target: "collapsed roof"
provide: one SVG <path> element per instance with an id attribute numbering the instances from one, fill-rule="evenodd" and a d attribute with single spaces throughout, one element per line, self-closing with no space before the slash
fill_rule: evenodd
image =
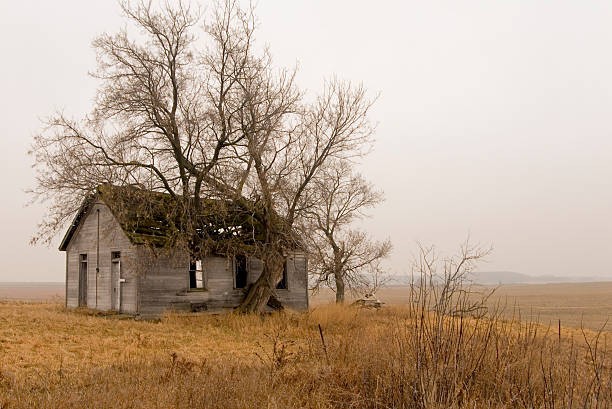
<path id="1" fill-rule="evenodd" d="M 219 250 L 226 248 L 231 244 L 252 245 L 263 238 L 261 225 L 252 213 L 228 201 L 208 199 L 202 200 L 202 212 L 195 217 L 190 218 L 185 216 L 185 210 L 180 201 L 166 193 L 156 192 L 130 187 L 120 187 L 106 184 L 99 186 L 94 193 L 86 197 L 64 237 L 58 250 L 65 251 L 80 223 L 99 199 L 107 205 L 131 243 L 137 245 L 151 245 L 159 247 L 172 246 L 183 232 L 192 231 L 202 242 L 212 246 Z"/>

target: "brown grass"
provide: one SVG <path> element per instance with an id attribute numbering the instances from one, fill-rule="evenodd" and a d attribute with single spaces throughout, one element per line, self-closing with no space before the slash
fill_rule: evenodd
<path id="1" fill-rule="evenodd" d="M 499 305 L 506 306 L 502 312 L 506 319 L 517 317 L 526 322 L 539 322 L 546 325 L 556 325 L 560 319 L 563 326 L 578 329 L 582 327 L 597 331 L 608 322 L 606 329 L 612 329 L 612 282 L 597 282 L 595 283 L 560 283 L 538 284 L 510 284 L 497 287 L 495 292 L 488 302 L 488 306 L 493 307 Z M 402 305 L 410 302 L 410 289 L 406 286 L 395 286 L 380 289 L 377 293 L 378 298 L 389 305 Z M 334 301 L 335 294 L 330 290 L 324 289 L 310 300 L 313 305 L 322 305 Z M 480 287 L 483 291 L 494 287 Z"/>
<path id="2" fill-rule="evenodd" d="M 412 305 L 396 306 L 377 311 L 331 306 L 321 306 L 307 313 L 286 313 L 269 316 L 204 315 L 182 316 L 170 314 L 157 323 L 106 317 L 81 311 L 65 312 L 61 304 L 0 303 L 0 407 L 78 408 L 85 407 L 116 408 L 391 408 L 558 408 L 609 407 L 612 403 L 608 349 L 605 333 L 564 329 L 560 341 L 556 330 L 541 325 L 499 320 L 494 315 L 487 318 L 439 317 Z M 323 330 L 325 350 L 320 335 L 319 324 Z"/>

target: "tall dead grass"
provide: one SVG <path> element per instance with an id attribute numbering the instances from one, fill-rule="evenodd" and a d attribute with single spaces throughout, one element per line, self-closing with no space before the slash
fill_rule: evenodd
<path id="1" fill-rule="evenodd" d="M 0 303 L 0 407 L 77 408 L 283 408 L 298 407 L 321 408 L 608 408 L 612 403 L 610 361 L 603 334 L 591 332 L 563 334 L 560 340 L 556 332 L 540 325 L 501 320 L 495 315 L 441 315 L 424 306 L 415 295 L 414 304 L 375 311 L 333 306 L 324 306 L 303 314 L 287 312 L 270 316 L 182 316 L 169 314 L 157 323 L 91 316 L 76 312 L 64 312 L 59 305 Z"/>

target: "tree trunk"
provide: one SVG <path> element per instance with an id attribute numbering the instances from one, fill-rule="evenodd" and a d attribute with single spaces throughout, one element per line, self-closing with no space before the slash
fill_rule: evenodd
<path id="1" fill-rule="evenodd" d="M 343 275 L 344 266 L 342 262 L 343 251 L 330 234 L 328 238 L 333 249 L 334 258 L 333 271 L 335 280 L 336 290 L 336 303 L 340 304 L 344 303 L 345 299 L 345 283 Z"/>
<path id="2" fill-rule="evenodd" d="M 341 274 L 337 272 L 335 273 L 336 295 L 336 303 L 340 304 L 345 302 L 345 285 L 344 280 Z"/>
<path id="3" fill-rule="evenodd" d="M 264 258 L 263 270 L 257 281 L 250 286 L 245 298 L 236 310 L 239 313 L 255 313 L 262 312 L 274 292 L 276 285 L 282 278 L 282 270 L 283 266 L 282 257 L 276 254 Z"/>

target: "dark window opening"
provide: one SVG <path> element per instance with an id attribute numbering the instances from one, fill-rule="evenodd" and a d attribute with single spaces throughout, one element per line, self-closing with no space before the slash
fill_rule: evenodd
<path id="1" fill-rule="evenodd" d="M 116 259 L 120 259 L 121 255 L 121 252 L 119 251 L 112 251 L 111 254 L 111 259 L 116 260 Z"/>
<path id="2" fill-rule="evenodd" d="M 237 255 L 235 258 L 235 288 L 245 288 L 247 284 L 247 278 L 248 274 L 247 269 L 247 259 L 245 255 Z"/>
<path id="3" fill-rule="evenodd" d="M 278 289 L 287 289 L 287 260 L 285 260 L 285 261 L 283 264 L 283 273 L 282 278 L 279 282 L 276 287 Z"/>
<path id="4" fill-rule="evenodd" d="M 201 260 L 193 260 L 190 262 L 189 277 L 189 287 L 192 289 L 201 289 L 205 288 L 204 277 L 204 273 Z"/>

